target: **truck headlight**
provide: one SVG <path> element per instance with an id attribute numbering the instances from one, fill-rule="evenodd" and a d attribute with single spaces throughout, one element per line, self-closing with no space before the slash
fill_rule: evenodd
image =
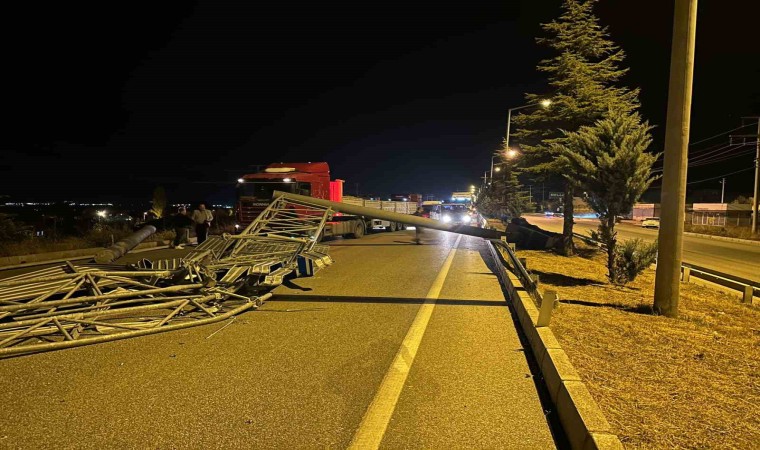
<path id="1" fill-rule="evenodd" d="M 471 216 L 467 215 L 464 215 L 462 219 L 464 223 L 470 223 L 471 221 Z"/>
<path id="2" fill-rule="evenodd" d="M 451 222 L 452 219 L 451 218 L 449 215 L 445 215 L 442 217 L 442 221 L 445 223 L 447 223 Z"/>

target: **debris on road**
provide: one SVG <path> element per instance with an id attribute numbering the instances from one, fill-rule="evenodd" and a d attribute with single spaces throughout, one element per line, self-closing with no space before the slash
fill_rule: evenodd
<path id="1" fill-rule="evenodd" d="M 332 212 L 329 208 L 301 201 L 278 198 L 240 234 L 211 237 L 182 259 L 143 261 L 131 266 L 108 264 L 70 262 L 22 275 L 0 280 L 0 358 L 104 342 L 221 321 L 250 309 L 256 309 L 271 296 L 270 291 L 284 281 L 286 277 L 309 276 L 332 263 L 327 247 L 317 243 L 325 221 Z"/>

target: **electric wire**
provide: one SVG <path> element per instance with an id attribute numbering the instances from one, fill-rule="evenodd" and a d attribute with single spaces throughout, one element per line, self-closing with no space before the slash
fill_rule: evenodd
<path id="1" fill-rule="evenodd" d="M 690 182 L 689 182 L 685 184 L 690 185 L 713 180 L 721 178 L 740 173 L 755 169 L 754 167 L 751 167 L 747 168 L 732 172 L 714 177 L 709 178 Z"/>
<path id="2" fill-rule="evenodd" d="M 725 161 L 732 159 L 737 158 L 753 155 L 756 151 L 753 149 L 748 149 L 738 153 L 728 156 L 721 157 L 723 158 L 712 159 L 708 161 L 702 161 L 689 165 L 689 167 L 697 167 Z"/>
<path id="3" fill-rule="evenodd" d="M 742 157 L 755 151 L 753 150 L 747 150 L 734 154 L 726 154 L 730 151 L 736 150 L 746 146 L 756 145 L 756 142 L 748 142 L 740 144 L 729 144 L 715 151 L 726 149 L 728 149 L 722 153 L 708 156 L 707 154 L 701 155 L 703 158 L 689 159 L 688 167 L 694 167 L 732 159 L 738 157 Z M 658 165 L 659 166 L 651 168 L 653 172 L 661 172 L 664 166 Z"/>
<path id="4" fill-rule="evenodd" d="M 746 127 L 756 125 L 751 123 L 749 124 L 743 125 L 739 127 L 726 131 L 710 137 L 689 144 L 689 146 L 696 145 L 698 144 L 715 138 L 732 132 Z"/>

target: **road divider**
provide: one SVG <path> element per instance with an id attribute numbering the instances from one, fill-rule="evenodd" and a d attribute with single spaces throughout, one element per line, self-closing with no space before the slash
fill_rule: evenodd
<path id="1" fill-rule="evenodd" d="M 536 283 L 506 242 L 490 239 L 488 247 L 496 265 L 499 279 L 509 296 L 509 303 L 518 318 L 518 323 L 530 345 L 529 350 L 541 372 L 543 379 L 572 449 L 587 449 L 622 450 L 623 446 L 617 435 L 612 432 L 612 428 L 580 377 L 549 327 L 544 325 L 548 325 L 547 309 L 553 307 L 556 296 L 548 294 L 543 298 L 537 288 Z M 540 314 L 537 304 L 543 310 Z M 510 267 L 515 271 L 509 271 L 506 267 Z"/>
<path id="2" fill-rule="evenodd" d="M 103 246 L 102 247 L 89 248 L 25 255 L 4 257 L 0 257 L 0 271 L 49 264 L 86 259 L 92 259 L 99 252 L 104 250 Z M 166 247 L 170 241 L 141 242 L 131 253 L 136 253 L 139 251 L 154 250 Z"/>

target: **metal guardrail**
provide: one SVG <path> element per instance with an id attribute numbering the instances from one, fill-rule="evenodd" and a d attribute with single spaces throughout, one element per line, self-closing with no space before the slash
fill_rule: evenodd
<path id="1" fill-rule="evenodd" d="M 511 267 L 525 289 L 531 296 L 538 306 L 542 303 L 542 298 L 538 288 L 538 284 L 535 279 L 528 271 L 516 255 L 515 252 L 509 244 L 502 240 L 489 240 L 497 254 L 502 263 Z"/>
<path id="2" fill-rule="evenodd" d="M 752 303 L 754 297 L 760 297 L 760 283 L 740 277 L 720 272 L 688 263 L 682 263 L 681 269 L 683 282 L 689 282 L 691 277 L 693 277 L 713 283 L 729 289 L 739 291 L 742 295 L 742 303 Z"/>

